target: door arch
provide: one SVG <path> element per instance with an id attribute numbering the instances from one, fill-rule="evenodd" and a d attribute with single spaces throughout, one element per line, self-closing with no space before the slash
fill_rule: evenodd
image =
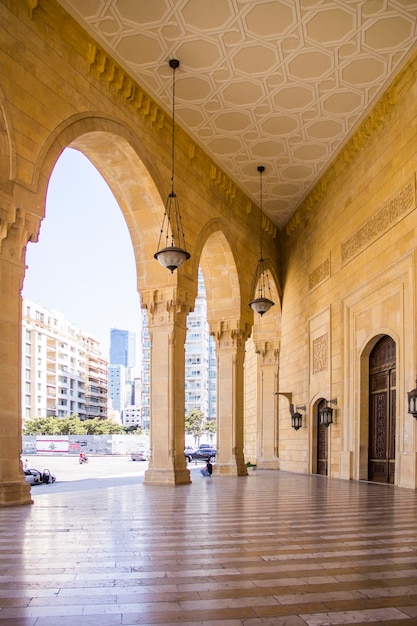
<path id="1" fill-rule="evenodd" d="M 326 399 L 320 398 L 315 403 L 313 407 L 312 440 L 312 455 L 311 459 L 312 463 L 312 473 L 327 476 L 329 472 L 329 428 L 322 424 L 320 424 L 320 411 L 326 404 Z"/>
<path id="2" fill-rule="evenodd" d="M 368 463 L 368 481 L 394 484 L 395 478 L 396 408 L 396 343 L 390 336 L 384 336 L 376 343 L 369 356 L 369 440 Z"/>

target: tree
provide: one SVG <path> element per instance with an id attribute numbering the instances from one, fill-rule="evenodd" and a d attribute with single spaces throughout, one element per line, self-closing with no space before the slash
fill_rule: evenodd
<path id="1" fill-rule="evenodd" d="M 197 446 L 199 445 L 200 438 L 203 433 L 203 429 L 204 413 L 199 409 L 195 408 L 190 410 L 185 420 L 185 433 L 194 435 L 194 439 Z"/>
<path id="2" fill-rule="evenodd" d="M 217 428 L 216 420 L 212 419 L 213 420 L 207 420 L 204 425 L 204 432 L 209 436 L 211 444 L 213 441 L 214 435 L 216 434 Z"/>
<path id="3" fill-rule="evenodd" d="M 39 417 L 25 421 L 23 429 L 23 435 L 73 435 L 104 434 L 125 434 L 126 430 L 123 426 L 109 420 L 102 420 L 98 418 L 84 420 L 80 420 L 77 414 L 62 418 L 52 417 L 45 418 Z"/>

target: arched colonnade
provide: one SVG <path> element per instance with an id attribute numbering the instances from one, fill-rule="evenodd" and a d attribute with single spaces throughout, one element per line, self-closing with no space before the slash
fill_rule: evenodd
<path id="1" fill-rule="evenodd" d="M 0 438 L 1 458 L 6 458 L 0 481 L 0 499 L 5 503 L 23 503 L 30 499 L 19 464 L 21 419 L 20 414 L 20 357 L 21 293 L 25 270 L 25 249 L 28 241 L 36 241 L 44 214 L 49 179 L 54 166 L 63 149 L 71 147 L 84 153 L 103 176 L 117 200 L 129 230 L 136 262 L 137 286 L 143 308 L 147 309 L 151 346 L 151 437 L 152 459 L 144 481 L 150 484 L 182 484 L 191 482 L 184 455 L 184 350 L 187 316 L 193 308 L 196 295 L 198 269 L 201 265 L 206 287 L 209 325 L 216 342 L 218 367 L 218 453 L 216 472 L 240 476 L 247 473 L 244 455 L 244 375 L 245 345 L 251 336 L 263 344 L 278 345 L 280 312 L 279 292 L 274 249 L 276 243 L 271 236 L 269 246 L 273 253 L 269 269 L 273 280 L 273 298 L 276 304 L 263 318 L 255 319 L 249 304 L 255 293 L 254 278 L 258 251 L 253 235 L 259 222 L 259 208 L 247 201 L 244 219 L 230 220 L 231 204 L 215 194 L 193 189 L 192 177 L 177 186 L 187 244 L 192 259 L 172 274 L 154 259 L 164 210 L 164 192 L 169 189 L 167 165 L 163 158 L 146 150 L 136 134 L 120 121 L 96 115 L 77 115 L 61 123 L 40 148 L 29 185 L 20 191 L 15 185 L 13 202 L 24 205 L 26 210 L 14 209 L 24 215 L 24 225 L 19 229 L 19 220 L 2 229 L 2 290 L 7 280 L 10 300 L 9 319 L 2 321 L 3 327 L 13 328 L 13 338 L 5 352 L 7 358 L 1 366 L 9 373 L 0 383 L 14 391 L 9 400 L 8 438 Z M 264 432 L 276 431 L 276 404 L 267 402 L 263 418 L 272 425 L 265 427 Z M 272 398 L 276 375 L 272 372 L 267 394 Z M 109 254 L 118 255 L 110 240 L 103 242 Z M 277 448 L 270 446 L 270 461 L 273 466 Z M 9 155 L 13 162 L 12 142 L 8 141 Z"/>

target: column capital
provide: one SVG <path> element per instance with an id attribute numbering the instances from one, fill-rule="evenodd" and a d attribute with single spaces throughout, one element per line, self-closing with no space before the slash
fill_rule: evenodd
<path id="1" fill-rule="evenodd" d="M 259 356 L 262 362 L 262 365 L 277 365 L 279 360 L 280 342 L 279 340 L 273 341 L 260 340 L 255 342 L 255 351 Z"/>
<path id="2" fill-rule="evenodd" d="M 194 300 L 188 292 L 176 286 L 170 288 L 154 289 L 141 292 L 141 297 L 142 307 L 148 310 L 149 316 L 149 325 L 158 326 L 163 326 L 169 324 L 184 323 L 189 312 L 193 310 L 194 304 Z"/>
<path id="3" fill-rule="evenodd" d="M 3 197 L 0 197 L 0 257 L 14 263 L 23 263 L 26 246 L 29 241 L 36 242 L 38 239 L 38 235 L 40 220 L 31 213 L 22 208 L 18 207 Z"/>
<path id="4" fill-rule="evenodd" d="M 210 334 L 215 338 L 216 344 L 216 349 L 226 349 L 237 348 L 244 349 L 246 340 L 248 339 L 251 333 L 251 325 L 240 319 L 232 319 L 230 320 L 220 320 L 210 323 Z"/>

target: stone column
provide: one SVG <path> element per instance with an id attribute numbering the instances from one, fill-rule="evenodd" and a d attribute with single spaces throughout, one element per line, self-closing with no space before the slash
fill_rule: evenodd
<path id="1" fill-rule="evenodd" d="M 147 307 L 149 318 L 149 331 L 151 346 L 150 383 L 150 436 L 152 453 L 148 469 L 145 474 L 144 484 L 165 485 L 187 484 L 191 482 L 184 454 L 185 430 L 185 355 L 186 319 L 191 308 L 186 294 L 176 289 L 160 290 L 141 294 L 143 306 Z"/>
<path id="2" fill-rule="evenodd" d="M 0 292 L 1 296 L 0 311 L 0 506 L 22 505 L 32 503 L 29 485 L 25 482 L 20 457 L 22 451 L 21 380 L 21 361 L 22 307 L 21 292 L 25 270 L 24 259 L 25 246 L 30 237 L 23 211 L 2 205 L 0 209 Z"/>
<path id="3" fill-rule="evenodd" d="M 257 384 L 257 469 L 279 469 L 279 464 L 278 453 L 279 447 L 278 435 L 278 377 L 279 341 L 256 341 L 256 351 L 258 355 Z"/>
<path id="4" fill-rule="evenodd" d="M 217 370 L 217 436 L 218 450 L 213 473 L 225 475 L 247 475 L 247 468 L 245 463 L 243 451 L 244 435 L 244 371 L 245 343 L 250 334 L 250 327 L 237 320 L 231 321 L 221 321 L 213 325 L 211 331 L 215 338 L 216 342 Z"/>

